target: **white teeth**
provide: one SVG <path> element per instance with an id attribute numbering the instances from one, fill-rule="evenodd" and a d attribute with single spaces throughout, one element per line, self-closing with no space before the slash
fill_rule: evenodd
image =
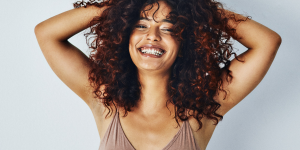
<path id="1" fill-rule="evenodd" d="M 152 54 L 158 56 L 162 55 L 164 53 L 154 48 L 141 48 L 141 52 L 143 53 Z"/>

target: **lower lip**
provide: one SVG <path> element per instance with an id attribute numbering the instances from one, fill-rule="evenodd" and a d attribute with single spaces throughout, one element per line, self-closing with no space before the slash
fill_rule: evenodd
<path id="1" fill-rule="evenodd" d="M 163 54 L 158 56 L 153 54 L 143 53 L 139 50 L 138 50 L 142 56 L 147 57 L 157 58 L 161 58 L 164 54 L 163 52 Z"/>

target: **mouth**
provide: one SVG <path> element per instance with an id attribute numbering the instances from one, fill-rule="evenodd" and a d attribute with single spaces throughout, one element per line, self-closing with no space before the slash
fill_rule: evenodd
<path id="1" fill-rule="evenodd" d="M 156 56 L 161 56 L 166 53 L 166 51 L 160 48 L 148 47 L 142 47 L 137 49 L 143 54 L 151 56 L 151 55 Z"/>

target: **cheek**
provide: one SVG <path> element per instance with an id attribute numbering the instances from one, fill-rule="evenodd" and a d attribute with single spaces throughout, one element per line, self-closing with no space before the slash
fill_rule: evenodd
<path id="1" fill-rule="evenodd" d="M 129 50 L 134 49 L 135 49 L 136 45 L 141 41 L 142 37 L 140 35 L 133 33 L 132 33 L 129 40 Z"/>
<path id="2" fill-rule="evenodd" d="M 180 42 L 172 38 L 170 38 L 166 40 L 166 44 L 170 46 L 170 49 L 173 49 L 175 54 L 177 54 L 179 51 L 180 46 Z"/>

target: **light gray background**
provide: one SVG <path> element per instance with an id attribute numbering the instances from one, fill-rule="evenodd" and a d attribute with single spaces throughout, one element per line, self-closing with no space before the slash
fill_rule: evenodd
<path id="1" fill-rule="evenodd" d="M 26 1 L 22 0 L 1 1 L 0 18 L 0 37 L 1 47 L 0 62 L 0 150 L 98 150 L 100 139 L 98 135 L 94 119 L 90 110 L 86 104 L 56 77 L 48 65 L 40 50 L 34 34 L 34 27 L 40 22 L 59 13 L 72 9 L 73 0 L 53 0 L 49 1 L 35 0 Z M 299 60 L 300 52 L 299 48 L 300 2 L 296 0 L 223 0 L 227 7 L 239 13 L 250 15 L 255 20 L 265 25 L 280 34 L 283 40 L 282 44 L 274 61 L 268 73 L 256 89 L 234 108 L 224 116 L 224 120 L 218 125 L 206 150 L 298 150 L 300 146 L 300 123 L 299 119 L 300 93 Z M 83 32 L 73 37 L 70 41 L 84 52 L 88 52 Z M 238 53 L 245 51 L 244 47 L 236 42 L 235 47 L 239 49 Z"/>

